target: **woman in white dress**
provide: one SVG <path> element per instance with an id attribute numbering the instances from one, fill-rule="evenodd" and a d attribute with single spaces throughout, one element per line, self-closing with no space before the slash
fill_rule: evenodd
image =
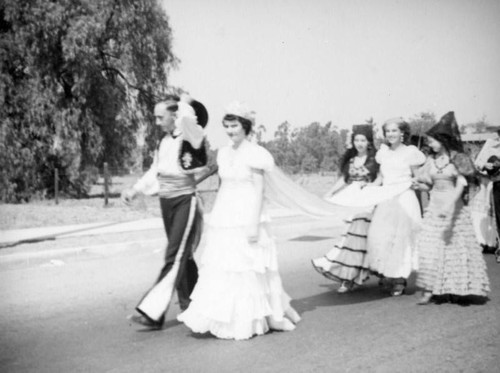
<path id="1" fill-rule="evenodd" d="M 421 210 L 414 190 L 410 189 L 413 175 L 413 169 L 423 164 L 426 159 L 425 155 L 414 146 L 408 144 L 410 136 L 410 126 L 400 118 L 395 118 L 384 123 L 383 132 L 388 145 L 383 144 L 376 155 L 376 159 L 380 166 L 380 181 L 383 189 L 398 189 L 398 185 L 403 188 L 392 198 L 378 204 L 374 212 L 368 232 L 367 251 L 367 264 L 371 271 L 383 279 L 390 280 L 384 283 L 391 287 L 391 295 L 396 296 L 402 295 L 406 285 L 406 281 L 412 271 L 417 268 L 418 258 L 414 250 L 415 236 L 421 222 Z M 384 285 L 383 280 L 379 284 Z"/>
<path id="2" fill-rule="evenodd" d="M 264 202 L 264 175 L 273 169 L 275 163 L 270 153 L 260 146 L 249 141 L 247 137 L 251 131 L 255 114 L 242 103 L 233 103 L 227 109 L 223 121 L 224 128 L 230 139 L 230 144 L 220 149 L 217 156 L 220 177 L 222 182 L 207 224 L 205 235 L 205 245 L 199 249 L 197 260 L 199 267 L 199 278 L 191 297 L 192 301 L 187 309 L 178 316 L 178 320 L 184 323 L 194 332 L 199 333 L 209 332 L 218 338 L 242 340 L 263 334 L 270 330 L 289 331 L 293 330 L 300 317 L 290 305 L 290 298 L 284 291 L 278 269 L 277 254 L 275 242 L 270 232 L 270 223 Z"/>

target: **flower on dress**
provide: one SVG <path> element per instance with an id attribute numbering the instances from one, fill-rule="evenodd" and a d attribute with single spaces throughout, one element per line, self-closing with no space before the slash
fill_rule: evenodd
<path id="1" fill-rule="evenodd" d="M 183 154 L 182 159 L 183 166 L 184 168 L 188 168 L 191 166 L 193 158 L 191 154 L 192 153 L 187 152 Z"/>

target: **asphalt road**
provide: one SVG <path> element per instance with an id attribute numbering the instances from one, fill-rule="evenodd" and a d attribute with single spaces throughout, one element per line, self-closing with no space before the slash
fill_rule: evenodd
<path id="1" fill-rule="evenodd" d="M 394 299 L 380 292 L 373 277 L 365 286 L 347 294 L 336 294 L 336 285 L 316 273 L 311 267 L 310 259 L 325 254 L 339 234 L 341 228 L 335 224 L 333 228 L 324 222 L 295 217 L 278 219 L 275 223 L 283 282 L 303 320 L 292 333 L 275 332 L 246 341 L 219 340 L 208 335 L 194 335 L 183 325 L 176 322 L 175 317 L 179 310 L 177 304 L 171 306 L 167 319 L 167 327 L 160 331 L 147 331 L 130 323 L 126 317 L 132 313 L 138 300 L 155 279 L 162 262 L 165 241 L 162 230 L 70 238 L 0 250 L 0 372 L 368 372 L 497 372 L 500 362 L 500 265 L 496 264 L 492 255 L 486 255 L 492 290 L 490 299 L 486 304 L 462 306 L 448 303 L 438 305 L 416 306 L 417 297 L 411 283 L 407 295 Z"/>

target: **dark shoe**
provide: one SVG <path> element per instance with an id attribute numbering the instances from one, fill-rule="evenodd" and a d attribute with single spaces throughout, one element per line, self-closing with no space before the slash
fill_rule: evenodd
<path id="1" fill-rule="evenodd" d="M 150 319 L 142 315 L 132 315 L 129 319 L 133 322 L 140 325 L 145 326 L 151 329 L 159 330 L 162 329 L 163 325 L 163 320 L 157 322 Z"/>
<path id="2" fill-rule="evenodd" d="M 394 285 L 391 291 L 391 296 L 399 296 L 403 295 L 406 285 L 406 280 L 404 279 L 399 279 L 399 278 L 394 281 Z"/>

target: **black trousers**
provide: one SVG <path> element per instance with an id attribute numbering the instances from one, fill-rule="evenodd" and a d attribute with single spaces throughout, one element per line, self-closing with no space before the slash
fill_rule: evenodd
<path id="1" fill-rule="evenodd" d="M 168 309 L 174 287 L 177 291 L 180 307 L 183 310 L 187 308 L 190 301 L 190 297 L 198 278 L 198 269 L 192 255 L 199 238 L 194 227 L 198 225 L 202 215 L 197 208 L 194 193 L 173 198 L 160 198 L 160 204 L 164 226 L 168 241 L 166 249 L 164 263 L 157 280 L 153 287 L 146 293 L 137 306 L 136 310 L 153 321 L 162 322 Z"/>
<path id="2" fill-rule="evenodd" d="M 189 214 L 192 201 L 193 195 L 185 195 L 169 199 L 165 198 L 160 198 L 160 206 L 165 230 L 168 241 L 165 254 L 165 262 L 157 281 L 161 281 L 171 269 L 181 246 L 183 236 L 188 228 L 189 229 L 188 236 L 185 246 L 175 284 L 181 309 L 183 310 L 187 308 L 190 301 L 190 297 L 198 278 L 198 271 L 197 266 L 192 256 L 195 232 L 192 226 L 188 227 Z M 200 211 L 196 210 L 194 219 L 200 219 L 199 212 Z"/>

